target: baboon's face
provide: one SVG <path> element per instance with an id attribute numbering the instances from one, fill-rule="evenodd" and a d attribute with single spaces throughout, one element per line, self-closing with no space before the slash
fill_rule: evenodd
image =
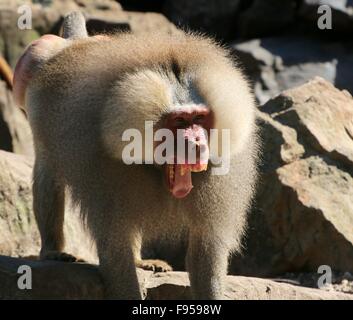
<path id="1" fill-rule="evenodd" d="M 213 116 L 209 109 L 203 105 L 183 105 L 176 108 L 165 117 L 164 121 L 164 128 L 168 129 L 173 133 L 174 141 L 173 155 L 167 155 L 167 162 L 164 166 L 165 177 L 168 189 L 175 198 L 183 198 L 187 196 L 193 187 L 192 182 L 192 174 L 207 170 L 209 155 L 208 136 L 213 124 Z"/>

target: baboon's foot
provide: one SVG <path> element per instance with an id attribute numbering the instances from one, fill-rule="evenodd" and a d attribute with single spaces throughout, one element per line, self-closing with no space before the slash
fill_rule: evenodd
<path id="1" fill-rule="evenodd" d="M 145 260 L 141 259 L 143 260 L 138 260 L 135 262 L 136 266 L 136 267 L 155 272 L 164 272 L 171 271 L 173 270 L 171 266 L 166 262 L 161 260 Z"/>
<path id="2" fill-rule="evenodd" d="M 42 260 L 50 260 L 66 262 L 85 262 L 83 259 L 79 258 L 67 253 L 58 251 L 49 251 L 42 253 L 41 256 L 40 256 Z"/>

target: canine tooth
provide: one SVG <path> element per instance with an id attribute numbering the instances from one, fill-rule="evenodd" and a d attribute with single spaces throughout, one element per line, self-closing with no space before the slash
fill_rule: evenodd
<path id="1" fill-rule="evenodd" d="M 202 164 L 194 165 L 191 170 L 193 172 L 199 172 L 207 170 L 207 162 L 206 164 Z"/>
<path id="2" fill-rule="evenodd" d="M 171 181 L 172 180 L 174 179 L 174 169 L 172 165 L 169 165 L 168 169 L 169 173 L 169 177 Z"/>
<path id="3" fill-rule="evenodd" d="M 181 165 L 180 170 L 181 177 L 182 175 L 183 177 L 186 173 L 188 169 L 189 168 L 185 165 Z"/>

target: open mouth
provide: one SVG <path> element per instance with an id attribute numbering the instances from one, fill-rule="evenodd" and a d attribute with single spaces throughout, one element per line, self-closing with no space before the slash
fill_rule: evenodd
<path id="1" fill-rule="evenodd" d="M 207 164 L 196 163 L 198 164 L 166 164 L 166 174 L 168 186 L 170 191 L 174 197 L 179 198 L 183 198 L 188 195 L 193 187 L 191 173 L 194 172 L 199 172 L 207 170 Z"/>

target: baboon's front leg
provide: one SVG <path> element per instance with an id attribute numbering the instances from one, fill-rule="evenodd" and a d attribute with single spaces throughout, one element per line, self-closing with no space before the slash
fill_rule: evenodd
<path id="1" fill-rule="evenodd" d="M 190 232 L 188 250 L 186 263 L 190 278 L 192 295 L 194 299 L 224 299 L 224 282 L 227 272 L 229 251 L 223 242 L 217 236 L 210 233 L 194 233 Z"/>

